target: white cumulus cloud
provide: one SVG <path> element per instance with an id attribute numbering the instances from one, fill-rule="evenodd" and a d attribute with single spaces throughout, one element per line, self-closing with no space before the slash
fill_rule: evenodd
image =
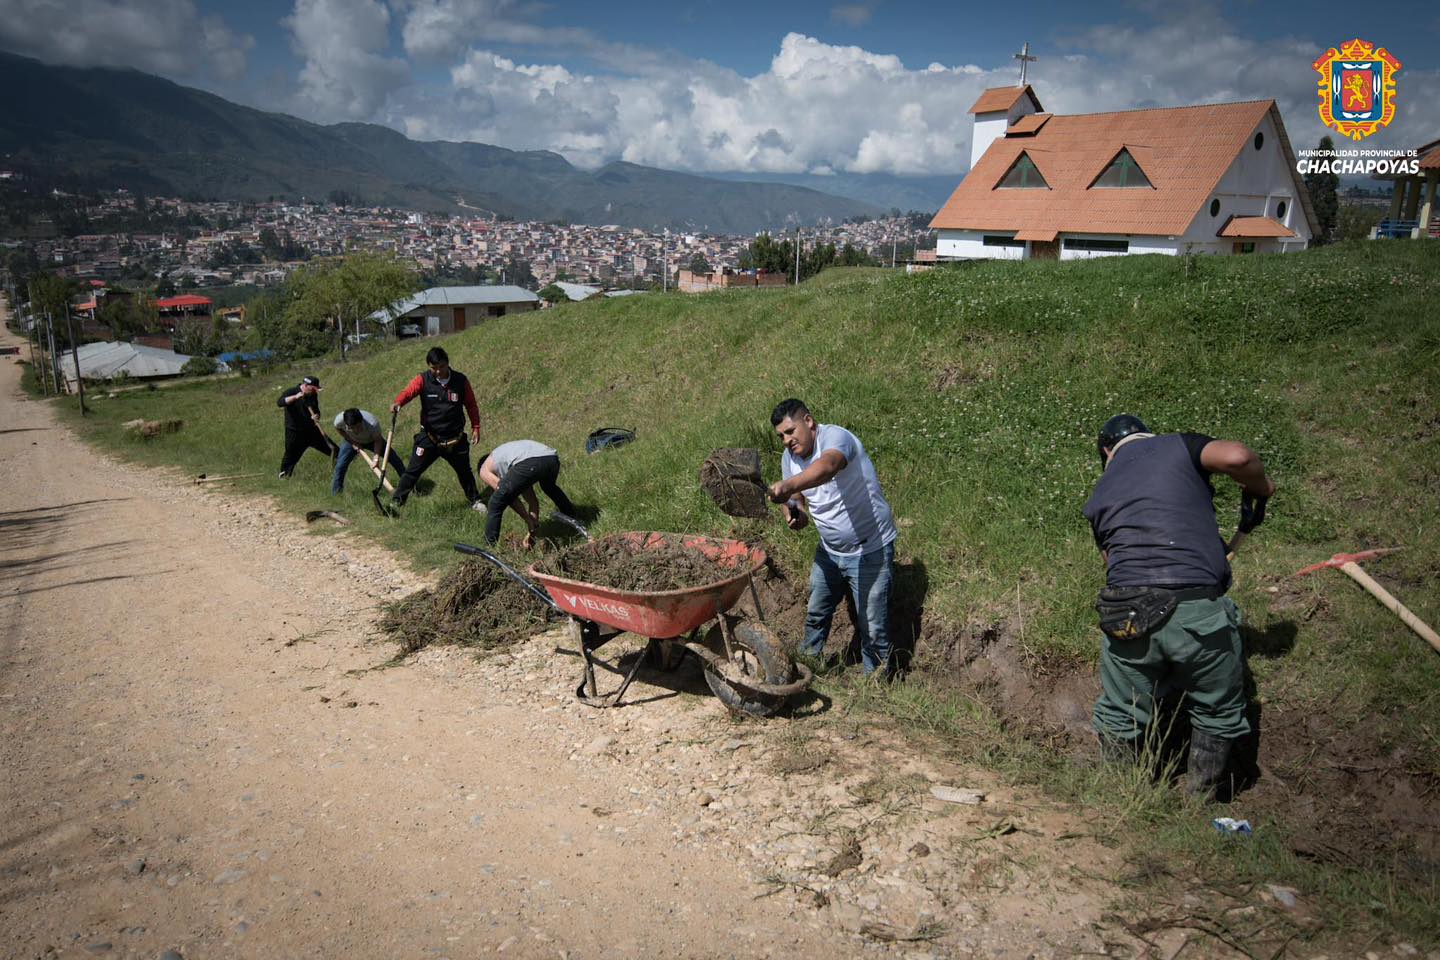
<path id="1" fill-rule="evenodd" d="M 408 81 L 409 67 L 405 60 L 386 56 L 390 16 L 388 8 L 377 0 L 297 0 L 293 13 L 282 22 L 292 36 L 292 46 L 302 62 L 296 94 L 296 110 L 319 120 L 368 120 L 380 115 L 390 95 Z"/>

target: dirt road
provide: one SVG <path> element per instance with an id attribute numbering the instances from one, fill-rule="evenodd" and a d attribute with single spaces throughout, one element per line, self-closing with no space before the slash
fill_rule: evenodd
<path id="1" fill-rule="evenodd" d="M 1072 859 L 1097 872 L 1109 854 L 1074 834 L 1074 821 L 976 775 L 908 756 L 867 730 L 835 719 L 734 723 L 691 671 L 634 688 L 641 705 L 599 713 L 570 697 L 579 667 L 550 634 L 481 664 L 459 651 L 428 651 L 400 668 L 366 670 L 390 656 L 369 627 L 377 605 L 420 584 L 389 556 L 343 535 L 314 535 L 298 519 L 98 455 L 56 425 L 51 409 L 20 394 L 18 362 L 0 361 L 0 843 L 0 956 L 466 958 L 497 952 L 516 957 L 1045 956 L 1100 949 L 1105 890 L 1067 867 Z M 942 803 L 928 794 L 935 783 L 981 787 L 991 796 L 978 808 Z"/>

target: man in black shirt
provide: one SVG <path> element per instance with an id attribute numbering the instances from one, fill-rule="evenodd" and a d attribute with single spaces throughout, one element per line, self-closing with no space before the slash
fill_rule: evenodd
<path id="1" fill-rule="evenodd" d="M 1231 579 L 1226 547 L 1216 521 L 1210 475 L 1223 472 L 1242 485 L 1241 531 L 1248 532 L 1263 521 L 1265 504 L 1275 489 L 1257 455 L 1243 444 L 1191 433 L 1153 435 L 1137 417 L 1122 415 L 1110 418 L 1100 432 L 1097 443 L 1104 473 L 1084 509 L 1107 568 L 1106 588 L 1097 604 L 1104 632 L 1100 661 L 1102 693 L 1095 706 L 1094 723 L 1107 759 L 1135 758 L 1153 715 L 1157 687 L 1165 680 L 1185 690 L 1192 726 L 1186 790 L 1193 796 L 1210 799 L 1224 772 L 1234 740 L 1247 734 L 1239 610 L 1226 595 Z"/>
<path id="2" fill-rule="evenodd" d="M 318 400 L 319 380 L 312 376 L 304 376 L 300 384 L 285 391 L 277 400 L 277 405 L 283 409 L 285 414 L 285 445 L 279 472 L 279 479 L 286 479 L 291 475 L 300 458 L 307 449 L 313 449 L 333 458 L 336 452 L 329 439 L 324 435 L 319 422 L 320 410 Z"/>

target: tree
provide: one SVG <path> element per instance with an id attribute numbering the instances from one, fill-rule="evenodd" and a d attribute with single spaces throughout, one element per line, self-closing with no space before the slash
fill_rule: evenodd
<path id="1" fill-rule="evenodd" d="M 558 285 L 552 283 L 540 289 L 537 293 L 540 298 L 553 305 L 567 300 L 568 296 Z"/>
<path id="2" fill-rule="evenodd" d="M 1369 238 L 1370 230 L 1378 224 L 1386 212 L 1384 207 L 1371 204 L 1348 202 L 1338 206 L 1336 230 L 1333 239 L 1337 241 L 1364 240 Z"/>
<path id="3" fill-rule="evenodd" d="M 42 317 L 48 313 L 52 320 L 57 345 L 68 346 L 66 317 L 68 313 L 70 300 L 77 288 L 73 280 L 46 273 L 31 278 L 29 285 L 30 300 L 36 317 Z"/>
<path id="4" fill-rule="evenodd" d="M 839 256 L 838 264 L 842 266 L 875 266 L 875 260 L 862 250 L 856 248 L 847 241 Z"/>
<path id="5" fill-rule="evenodd" d="M 530 262 L 512 256 L 507 260 L 504 270 L 507 282 L 533 290 L 538 285 L 538 281 L 533 272 Z"/>
<path id="6" fill-rule="evenodd" d="M 1303 178 L 1310 195 L 1320 232 L 1313 240 L 1318 245 L 1328 243 L 1334 239 L 1339 222 L 1339 205 L 1338 201 L 1339 175 L 1332 172 L 1306 172 Z M 1319 140 L 1318 151 L 1323 158 L 1332 155 L 1335 149 L 1331 136 L 1326 135 Z"/>
<path id="7" fill-rule="evenodd" d="M 157 298 L 166 298 L 175 296 L 176 292 L 176 286 L 174 282 L 168 274 L 163 274 L 160 278 L 156 285 L 155 294 Z"/>
<path id="8" fill-rule="evenodd" d="M 694 274 L 707 274 L 711 272 L 711 267 L 703 253 L 697 251 L 691 259 L 688 269 Z"/>
<path id="9" fill-rule="evenodd" d="M 756 269 L 788 276 L 793 279 L 794 261 L 794 244 L 788 240 L 777 242 L 767 233 L 761 233 L 750 245 L 747 252 L 750 265 L 747 269 Z"/>
<path id="10" fill-rule="evenodd" d="M 207 356 L 191 356 L 181 368 L 181 376 L 202 376 L 214 374 L 218 368 L 217 360 Z"/>
<path id="11" fill-rule="evenodd" d="M 136 334 L 145 332 L 151 321 L 148 311 L 137 297 L 107 297 L 97 313 L 97 319 L 109 329 L 113 338 L 118 341 L 131 341 Z"/>
<path id="12" fill-rule="evenodd" d="M 278 342 L 263 344 L 288 357 L 314 356 L 324 352 L 331 344 L 343 344 L 343 334 L 358 332 L 371 313 L 385 309 L 417 289 L 418 277 L 414 269 L 393 257 L 370 253 L 357 253 L 338 258 L 313 261 L 291 274 L 284 287 L 284 322 Z"/>

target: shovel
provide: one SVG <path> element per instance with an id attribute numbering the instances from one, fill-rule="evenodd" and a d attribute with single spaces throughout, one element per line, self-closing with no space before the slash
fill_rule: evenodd
<path id="1" fill-rule="evenodd" d="M 392 421 L 387 435 L 384 452 L 378 464 L 378 475 L 379 481 L 372 492 L 372 497 L 377 509 L 383 516 L 392 517 L 396 516 L 395 510 L 381 498 L 381 492 L 387 484 L 386 477 L 388 470 L 388 461 L 394 432 L 398 418 L 398 410 L 392 412 Z"/>
<path id="2" fill-rule="evenodd" d="M 1300 576 L 1325 568 L 1337 568 L 1354 580 L 1400 618 L 1408 626 L 1431 645 L 1436 651 L 1440 653 L 1440 636 L 1427 624 L 1407 608 L 1396 598 L 1360 568 L 1359 561 L 1370 559 L 1394 552 L 1400 548 L 1385 548 L 1368 550 L 1355 553 L 1337 553 L 1328 560 L 1308 566 L 1296 572 L 1293 576 Z"/>

